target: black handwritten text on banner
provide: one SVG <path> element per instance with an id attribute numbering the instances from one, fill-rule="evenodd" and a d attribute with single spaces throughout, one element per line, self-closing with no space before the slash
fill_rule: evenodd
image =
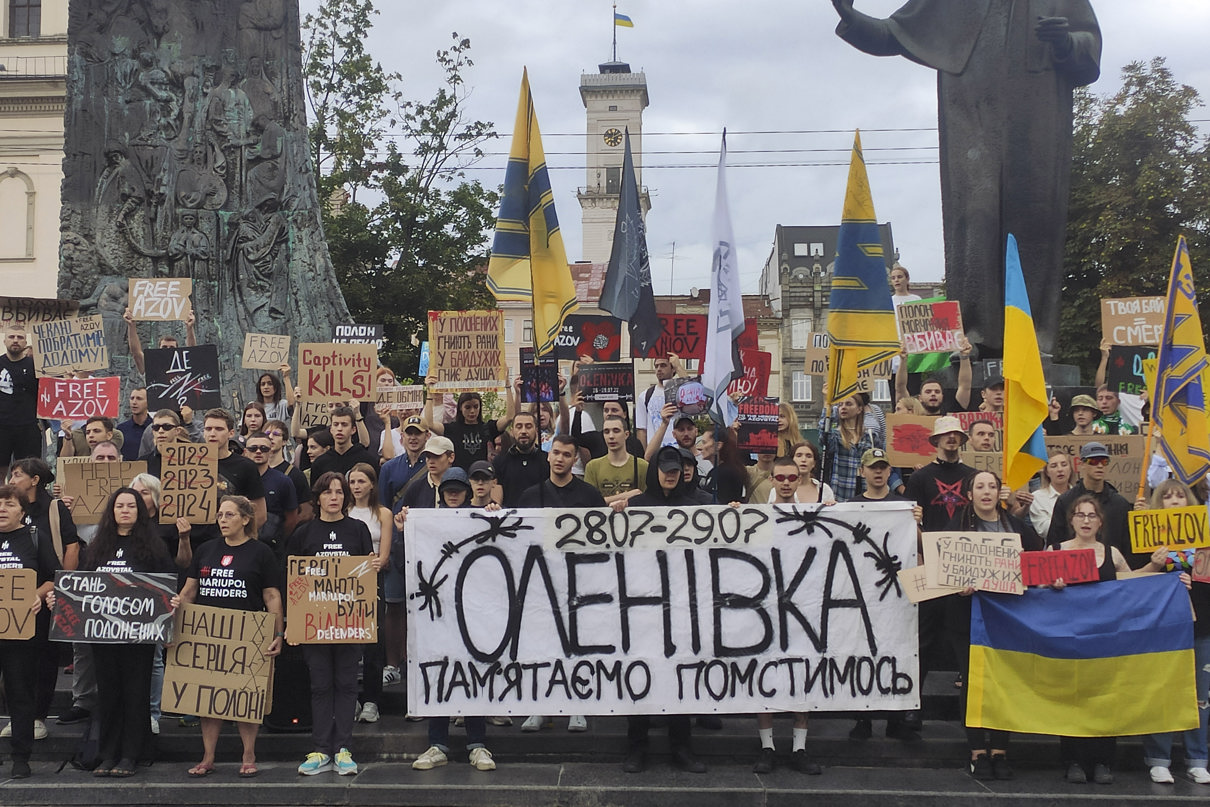
<path id="1" fill-rule="evenodd" d="M 742 713 L 755 711 L 910 709 L 919 706 L 915 610 L 898 584 L 896 571 L 915 560 L 915 526 L 905 503 L 844 504 L 822 510 L 815 505 L 605 510 L 412 511 L 406 526 L 408 605 L 408 710 L 413 715 L 541 713 L 548 714 Z"/>

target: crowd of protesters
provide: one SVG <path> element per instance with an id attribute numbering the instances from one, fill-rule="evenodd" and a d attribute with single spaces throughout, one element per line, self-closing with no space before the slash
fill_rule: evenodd
<path id="1" fill-rule="evenodd" d="M 930 439 L 936 457 L 915 467 L 891 467 L 886 414 L 861 392 L 822 413 L 819 443 L 805 439 L 793 407 L 781 403 L 776 450 L 750 456 L 739 450 L 734 429 L 713 429 L 664 398 L 664 382 L 690 373 L 674 355 L 654 360 L 656 384 L 636 391 L 633 404 L 586 405 L 579 390 L 560 374 L 557 408 L 519 403 L 521 379 L 508 386 L 495 412 L 473 391 L 451 397 L 429 384 L 423 410 L 405 413 L 354 402 L 332 404 L 323 423 L 303 428 L 289 367 L 257 377 L 256 395 L 237 416 L 226 409 L 149 408 L 146 388 L 128 390 L 127 420 L 94 417 L 83 423 L 39 421 L 36 415 L 37 380 L 25 333 L 20 328 L 8 331 L 0 364 L 0 457 L 7 482 L 0 486 L 0 567 L 37 569 L 36 634 L 32 641 L 0 641 L 0 663 L 9 705 L 13 777 L 29 777 L 33 742 L 45 736 L 59 653 L 47 638 L 58 569 L 175 573 L 181 581 L 175 604 L 190 603 L 269 612 L 276 628 L 267 655 L 283 652 L 283 559 L 288 555 L 369 555 L 380 578 L 379 639 L 375 645 L 305 645 L 302 651 L 310 678 L 313 749 L 298 767 L 299 774 L 355 774 L 354 723 L 379 721 L 383 688 L 400 685 L 405 661 L 403 531 L 414 508 L 512 508 L 663 507 L 715 503 L 830 505 L 847 501 L 910 501 L 921 531 L 972 530 L 1018 533 L 1025 549 L 1093 547 L 1102 580 L 1131 569 L 1189 572 L 1191 552 L 1131 554 L 1125 515 L 1134 507 L 1105 480 L 1110 453 L 1094 436 L 1137 433 L 1143 411 L 1128 411 L 1099 375 L 1096 396 L 1076 394 L 1067 410 L 1053 401 L 1046 431 L 1091 436 L 1075 457 L 1058 452 L 1028 487 L 1007 491 L 996 474 L 964 464 L 964 449 L 990 450 L 1004 402 L 1003 379 L 988 378 L 974 395 L 968 342 L 954 356 L 956 384 L 948 389 L 942 377 L 909 378 L 904 360 L 895 369 L 896 411 L 935 416 Z M 159 728 L 164 649 L 156 645 L 74 644 L 72 706 L 56 720 L 66 726 L 94 719 L 99 725 L 98 777 L 134 776 L 149 739 Z M 162 451 L 173 441 L 202 441 L 214 446 L 218 457 L 220 500 L 215 524 L 158 524 Z M 149 469 L 110 497 L 96 528 L 73 525 L 71 491 L 62 491 L 47 459 L 88 455 L 95 462 L 143 459 Z M 971 612 L 969 596 L 951 595 L 919 605 L 921 680 L 932 669 L 957 669 L 960 688 L 967 672 Z M 1193 583 L 1201 728 L 1183 734 L 1187 776 L 1205 785 L 1210 618 L 1206 583 Z M 1113 782 L 1114 739 L 1062 738 L 1061 752 L 1068 782 Z M 1007 732 L 967 729 L 970 774 L 981 779 L 1012 779 Z M 486 727 L 512 725 L 512 718 L 465 715 L 466 752 L 475 770 L 495 770 Z M 705 772 L 708 766 L 692 751 L 692 717 L 666 717 L 673 764 L 688 772 Z M 451 757 L 449 717 L 428 719 L 428 749 L 411 764 L 418 771 L 445 765 Z M 646 769 L 650 716 L 629 717 L 624 771 L 636 773 Z M 1163 480 L 1161 468 L 1152 470 L 1153 508 L 1205 502 L 1204 492 Z M 1146 763 L 1154 782 L 1169 782 L 1173 736 L 1156 734 L 1145 741 Z M 202 760 L 187 770 L 192 778 L 213 774 L 222 720 L 201 717 Z M 796 713 L 789 766 L 805 775 L 822 772 L 807 750 L 807 713 Z M 777 765 L 771 714 L 756 716 L 757 773 Z M 915 712 L 885 714 L 887 737 L 918 742 L 925 727 Z M 257 776 L 257 725 L 238 722 L 243 751 L 239 776 Z M 873 721 L 862 715 L 848 736 L 857 743 L 872 737 Z M 236 598 L 213 578 L 218 567 L 241 581 Z M 526 715 L 519 730 L 538 731 L 554 725 L 545 715 Z M 953 414 L 961 410 L 987 413 L 965 428 Z M 566 730 L 585 731 L 588 718 L 570 714 Z M 380 367 L 379 383 L 396 383 L 392 371 Z M 718 726 L 717 716 L 701 715 L 698 726 Z"/>

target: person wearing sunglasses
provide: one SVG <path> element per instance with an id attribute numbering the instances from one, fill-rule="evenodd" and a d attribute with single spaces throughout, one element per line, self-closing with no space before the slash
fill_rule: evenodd
<path id="1" fill-rule="evenodd" d="M 1100 536 L 1106 545 L 1116 548 L 1133 570 L 1140 568 L 1150 561 L 1150 553 L 1132 554 L 1128 528 L 1128 513 L 1132 508 L 1130 502 L 1120 494 L 1113 485 L 1106 481 L 1110 457 L 1107 447 L 1100 442 L 1090 441 L 1081 446 L 1078 468 L 1080 480 L 1056 501 L 1046 541 L 1048 546 L 1056 546 L 1074 537 L 1070 524 L 1069 515 L 1076 500 L 1085 495 L 1091 495 L 1096 501 L 1103 515 Z"/>
<path id="2" fill-rule="evenodd" d="M 146 462 L 148 471 L 153 476 L 160 477 L 162 468 L 162 453 L 163 447 L 170 443 L 178 441 L 181 431 L 181 423 L 180 416 L 174 411 L 170 409 L 162 409 L 155 412 L 152 418 L 152 422 L 148 430 L 152 435 L 153 442 L 151 450 L 138 458 Z"/>
<path id="3" fill-rule="evenodd" d="M 273 441 L 261 430 L 249 434 L 245 439 L 245 455 L 253 461 L 260 475 L 265 492 L 266 520 L 258 532 L 258 539 L 276 550 L 293 531 L 298 522 L 299 508 L 295 486 L 285 474 L 271 467 L 271 459 L 273 455 Z"/>

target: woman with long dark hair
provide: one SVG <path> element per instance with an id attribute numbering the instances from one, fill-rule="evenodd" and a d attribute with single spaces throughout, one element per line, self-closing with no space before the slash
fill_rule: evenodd
<path id="1" fill-rule="evenodd" d="M 96 716 L 100 726 L 98 752 L 102 761 L 93 774 L 99 777 L 129 777 L 135 773 L 135 764 L 143 753 L 150 729 L 150 698 L 154 644 L 110 644 L 96 643 L 92 648 L 98 693 Z M 121 487 L 108 499 L 95 535 L 85 552 L 80 568 L 85 571 L 132 573 L 174 573 L 174 564 L 165 544 L 152 523 L 141 495 L 131 487 Z"/>
<path id="2" fill-rule="evenodd" d="M 356 716 L 357 674 L 364 647 L 359 644 L 305 644 L 302 649 L 311 675 L 312 727 L 313 749 L 298 769 L 302 775 L 312 775 L 332 770 L 341 775 L 353 775 L 359 771 L 349 749 Z M 308 556 L 368 556 L 373 554 L 371 534 L 365 524 L 347 515 L 354 501 L 349 485 L 343 474 L 327 471 L 312 486 L 318 517 L 300 526 L 289 539 L 287 555 Z M 383 567 L 376 555 L 370 562 L 376 573 Z"/>
<path id="3" fill-rule="evenodd" d="M 241 416 L 238 439 L 242 446 L 248 435 L 262 430 L 267 420 L 266 409 L 264 405 L 257 401 L 249 401 L 244 407 Z"/>
<path id="4" fill-rule="evenodd" d="M 1001 481 L 997 474 L 990 471 L 978 471 L 963 482 L 963 495 L 968 503 L 957 512 L 947 527 L 948 531 L 1019 534 L 1023 551 L 1037 551 L 1043 549 L 1043 542 L 1029 525 L 1008 513 L 1000 503 Z M 969 754 L 969 773 L 978 780 L 1012 779 L 1014 775 L 1008 760 L 1009 732 L 967 726 L 966 731 Z M 958 594 L 945 597 L 946 625 L 958 664 L 961 680 L 966 682 L 969 676 L 971 604 L 972 588 Z M 961 714 L 966 715 L 966 687 L 962 687 Z"/>
<path id="5" fill-rule="evenodd" d="M 176 602 L 247 611 L 266 611 L 274 616 L 274 636 L 264 654 L 267 658 L 279 655 L 284 634 L 280 566 L 272 550 L 257 540 L 254 507 L 245 496 L 224 496 L 219 504 L 217 522 L 222 538 L 203 543 L 194 553 L 186 581 Z M 217 718 L 201 717 L 201 728 L 204 751 L 203 760 L 187 771 L 190 777 L 200 778 L 215 772 L 215 754 L 223 721 Z M 255 746 L 260 724 L 236 721 L 243 747 L 243 753 L 239 776 L 246 778 L 258 775 Z M 221 569 L 222 576 L 212 573 Z"/>
<path id="6" fill-rule="evenodd" d="M 506 411 L 504 417 L 483 421 L 482 416 L 482 398 L 477 392 L 463 392 L 458 397 L 455 419 L 451 422 L 444 422 L 434 412 L 434 402 L 443 401 L 444 393 L 432 390 L 432 385 L 436 383 L 436 377 L 430 376 L 425 381 L 430 388 L 422 414 L 423 424 L 434 435 L 446 436 L 455 446 L 455 465 L 467 470 L 473 462 L 488 459 L 488 445 L 506 430 L 517 411 L 517 401 L 521 380 L 520 376 L 506 389 Z M 514 392 L 513 386 L 518 387 L 518 393 Z"/>
<path id="7" fill-rule="evenodd" d="M 256 401 L 264 407 L 266 420 L 275 419 L 289 422 L 291 410 L 295 402 L 294 387 L 290 382 L 290 366 L 284 363 L 281 367 L 282 381 L 270 372 L 263 373 L 258 379 Z"/>
<path id="8" fill-rule="evenodd" d="M 717 430 L 718 438 L 716 442 L 715 464 L 710 473 L 710 483 L 718 503 L 748 502 L 749 491 L 748 486 L 749 478 L 742 454 L 739 450 L 736 434 L 729 428 Z"/>

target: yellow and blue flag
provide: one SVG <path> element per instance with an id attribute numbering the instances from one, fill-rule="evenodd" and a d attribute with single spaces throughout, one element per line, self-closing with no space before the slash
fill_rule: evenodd
<path id="1" fill-rule="evenodd" d="M 1003 377 L 1005 382 L 1004 421 L 1004 483 L 1014 490 L 1026 485 L 1031 477 L 1047 463 L 1047 454 L 1042 425 L 1048 415 L 1048 401 L 1039 348 L 1015 237 L 1008 233 L 1006 251 Z"/>
<path id="2" fill-rule="evenodd" d="M 1161 448 L 1174 475 L 1186 484 L 1192 485 L 1210 471 L 1210 436 L 1208 432 L 1204 375 L 1207 365 L 1205 345 L 1196 299 L 1190 257 L 1185 239 L 1182 235 L 1178 241 L 1169 281 L 1165 324 L 1157 356 L 1157 377 L 1152 399 L 1154 423 L 1159 428 Z"/>
<path id="3" fill-rule="evenodd" d="M 614 10 L 614 18 L 615 26 L 620 27 L 626 27 L 630 28 L 634 27 L 634 23 L 628 15 L 619 13 Z"/>
<path id="4" fill-rule="evenodd" d="M 1021 596 L 975 594 L 972 603 L 967 725 L 1016 732 L 1084 737 L 1104 737 L 1184 731 L 1199 726 L 1193 643 L 1193 620 L 1188 595 L 1177 574 L 1161 574 L 1133 579 L 1072 586 L 1060 591 L 1043 588 L 1029 589 Z"/>
<path id="5" fill-rule="evenodd" d="M 849 397 L 858 391 L 858 371 L 899 354 L 900 347 L 895 314 L 888 283 L 886 263 L 861 147 L 860 132 L 855 135 L 832 281 L 827 330 L 830 337 L 828 376 L 829 405 Z"/>
<path id="6" fill-rule="evenodd" d="M 520 96 L 501 203 L 489 262 L 487 286 L 497 300 L 532 302 L 534 346 L 538 356 L 551 352 L 565 316 L 578 308 L 574 283 L 571 276 L 557 217 L 535 109 L 526 71 L 523 71 Z"/>

